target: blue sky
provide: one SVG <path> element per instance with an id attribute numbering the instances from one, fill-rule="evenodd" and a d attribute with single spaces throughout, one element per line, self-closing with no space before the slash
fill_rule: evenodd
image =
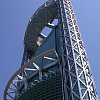
<path id="1" fill-rule="evenodd" d="M 23 53 L 23 47 L 24 47 L 23 43 L 24 35 L 28 22 L 30 18 L 34 12 L 45 0 L 0 0 L 0 80 L 0 100 L 3 100 L 3 92 L 7 82 L 13 74 L 20 66 Z M 100 94 L 100 77 L 99 79 L 100 72 L 99 74 L 100 68 L 100 38 L 99 40 L 100 34 L 100 0 L 72 0 L 72 2 L 75 13 L 78 23 L 81 32 L 83 37 L 84 43 L 88 56 L 92 71 L 98 94 L 99 96 Z"/>

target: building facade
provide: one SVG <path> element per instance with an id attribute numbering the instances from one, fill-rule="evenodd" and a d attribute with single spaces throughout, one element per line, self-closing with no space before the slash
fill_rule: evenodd
<path id="1" fill-rule="evenodd" d="M 12 76 L 7 85 L 4 92 L 4 100 L 57 100 L 98 100 L 98 97 L 96 92 L 95 85 L 93 79 L 88 61 L 88 59 L 84 48 L 82 39 L 75 17 L 74 12 L 71 5 L 71 1 L 69 0 L 49 0 L 40 7 L 37 10 L 33 15 L 29 21 L 25 34 L 24 41 L 24 52 L 21 67 L 18 71 L 17 70 L 13 76 Z M 45 35 L 41 32 L 46 27 L 47 27 L 51 29 L 50 33 L 47 29 L 47 34 Z M 50 35 L 46 36 L 48 33 Z"/>

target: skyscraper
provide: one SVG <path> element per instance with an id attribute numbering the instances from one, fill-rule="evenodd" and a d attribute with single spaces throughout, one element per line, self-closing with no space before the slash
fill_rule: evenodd
<path id="1" fill-rule="evenodd" d="M 70 0 L 50 0 L 45 3 L 39 8 L 37 10 L 33 15 L 29 21 L 25 34 L 24 41 L 24 52 L 21 67 L 11 78 L 8 83 L 4 93 L 4 100 L 10 100 L 8 99 L 17 100 L 98 100 L 97 94 L 96 91 L 91 72 L 89 65 L 87 56 L 84 48 L 83 43 L 75 17 L 71 4 Z M 47 29 L 47 31 L 49 35 L 45 36 L 42 32 L 42 30 L 46 27 L 47 27 L 51 29 L 50 35 Z M 58 19 L 58 24 L 57 22 Z M 56 22 L 57 24 L 54 23 Z"/>

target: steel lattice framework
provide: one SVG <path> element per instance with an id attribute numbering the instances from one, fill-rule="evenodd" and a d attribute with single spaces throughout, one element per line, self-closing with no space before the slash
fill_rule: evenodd
<path id="1" fill-rule="evenodd" d="M 18 89 L 22 87 L 24 85 L 25 91 L 27 88 L 28 83 L 33 77 L 29 79 L 26 78 L 27 74 L 26 71 L 30 71 L 34 72 L 33 75 L 34 77 L 37 73 L 39 77 L 39 81 L 42 81 L 43 72 L 46 70 L 51 68 L 51 66 L 59 65 L 62 78 L 62 88 L 63 100 L 98 100 L 98 97 L 96 91 L 95 86 L 90 68 L 88 60 L 85 49 L 84 48 L 82 39 L 75 17 L 74 12 L 71 5 L 71 1 L 69 0 L 49 0 L 40 7 L 34 14 L 31 18 L 28 24 L 25 34 L 24 41 L 25 45 L 24 54 L 22 62 L 22 67 L 12 76 L 7 85 L 4 92 L 4 100 L 14 100 L 21 94 L 18 94 Z M 32 57 L 32 56 L 45 39 L 46 37 L 40 32 L 45 28 L 43 27 L 48 27 L 52 29 L 54 29 L 56 26 L 52 23 L 54 19 L 58 19 L 58 23 L 60 40 L 60 44 L 59 48 L 61 49 L 60 53 L 53 49 L 43 53 L 33 58 Z M 35 62 L 40 59 L 43 59 L 52 62 L 45 66 L 41 69 Z M 53 57 L 47 57 L 49 56 L 46 56 L 51 54 L 55 56 Z M 31 65 L 32 63 L 33 67 L 34 68 L 29 68 L 30 63 Z"/>
<path id="2" fill-rule="evenodd" d="M 68 100 L 72 99 L 70 100 L 97 100 L 97 95 L 94 84 L 92 77 L 92 76 L 89 65 L 87 56 L 85 50 L 83 46 L 83 42 L 79 30 L 75 17 L 71 4 L 70 0 L 59 0 L 58 4 L 59 10 L 59 24 L 61 32 L 61 39 L 62 57 L 62 65 L 61 63 L 62 69 L 64 93 L 64 100 L 67 98 Z M 69 94 L 71 96 L 66 96 Z"/>

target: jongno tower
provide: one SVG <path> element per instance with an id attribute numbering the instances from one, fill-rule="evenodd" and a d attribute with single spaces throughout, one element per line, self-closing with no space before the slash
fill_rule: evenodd
<path id="1" fill-rule="evenodd" d="M 69 0 L 48 0 L 48 1 L 38 8 L 34 14 L 33 14 L 28 23 L 24 38 L 24 51 L 21 66 L 14 74 L 10 79 L 8 82 L 4 92 L 4 100 L 98 100 L 98 98 L 95 86 L 90 68 L 88 60 L 83 43 L 82 39 L 77 22 L 75 18 L 74 12 L 71 5 L 71 1 Z M 45 29 L 46 34 L 42 34 L 44 29 Z"/>

